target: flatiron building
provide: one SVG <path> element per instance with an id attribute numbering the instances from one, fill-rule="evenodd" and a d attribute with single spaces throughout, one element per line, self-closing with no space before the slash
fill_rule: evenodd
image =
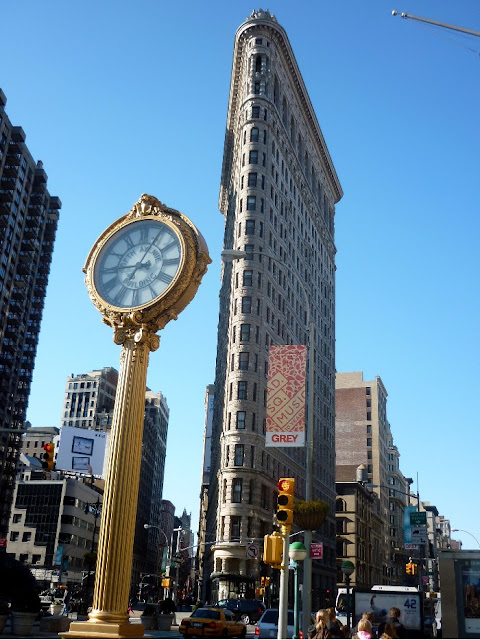
<path id="1" fill-rule="evenodd" d="M 335 531 L 335 265 L 334 223 L 335 205 L 342 197 L 341 187 L 286 32 L 269 11 L 254 11 L 236 31 L 219 202 L 225 223 L 223 248 L 246 251 L 246 258 L 223 264 L 211 440 L 211 462 L 203 523 L 203 597 L 209 601 L 229 597 L 254 597 L 260 585 L 261 563 L 245 551 L 252 544 L 262 550 L 263 536 L 273 531 L 278 478 L 295 477 L 297 498 L 305 498 L 305 448 L 265 448 L 266 398 L 269 346 L 308 343 L 307 304 L 315 325 L 313 497 L 327 501 L 331 513 L 313 539 L 324 543 L 324 561 L 313 563 L 313 606 L 336 584 Z"/>

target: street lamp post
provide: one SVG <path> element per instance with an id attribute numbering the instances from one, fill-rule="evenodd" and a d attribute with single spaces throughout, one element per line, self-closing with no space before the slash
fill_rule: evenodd
<path id="1" fill-rule="evenodd" d="M 94 556 L 95 539 L 97 518 L 98 519 L 101 513 L 101 504 L 98 497 L 96 503 L 87 503 L 84 510 L 85 514 L 91 514 L 94 516 L 94 520 L 92 537 L 88 562 L 88 570 L 86 583 L 86 587 L 84 591 L 84 605 L 85 611 L 87 611 L 90 603 L 90 590 L 91 572 Z"/>
<path id="2" fill-rule="evenodd" d="M 298 580 L 298 563 L 304 561 L 307 555 L 307 550 L 304 544 L 300 542 L 295 542 L 289 545 L 289 557 L 292 561 L 294 572 L 294 629 L 293 638 L 299 638 L 299 604 L 298 593 L 299 589 Z"/>
<path id="3" fill-rule="evenodd" d="M 355 569 L 353 562 L 349 561 L 344 561 L 340 567 L 343 574 L 344 574 L 346 587 L 347 611 L 347 628 L 350 629 L 351 617 L 351 609 L 350 586 L 350 577 Z"/>
<path id="4" fill-rule="evenodd" d="M 461 529 L 460 529 L 455 528 L 450 531 L 455 532 L 461 532 L 466 533 L 472 537 L 474 539 L 480 549 L 480 543 L 476 537 L 471 533 L 468 531 Z"/>
<path id="5" fill-rule="evenodd" d="M 308 377 L 308 405 L 306 439 L 305 445 L 306 453 L 305 498 L 307 502 L 313 500 L 313 437 L 314 415 L 314 357 L 315 325 L 311 318 L 309 295 L 301 278 L 297 271 L 274 256 L 260 252 L 247 252 L 242 250 L 224 249 L 220 255 L 225 262 L 247 258 L 253 255 L 258 255 L 272 260 L 295 276 L 305 298 L 306 316 L 306 323 L 309 336 L 308 351 L 309 372 Z M 306 631 L 310 623 L 312 580 L 312 561 L 310 551 L 312 540 L 312 530 L 305 530 L 304 537 L 307 554 L 304 563 L 303 599 L 303 623 L 302 628 Z"/>
<path id="6" fill-rule="evenodd" d="M 175 532 L 183 531 L 182 527 L 173 528 L 172 535 L 170 542 L 167 537 L 165 532 L 158 526 L 147 523 L 143 525 L 145 529 L 155 529 L 161 532 L 164 537 L 165 541 L 165 545 L 167 549 L 166 570 L 167 576 L 170 577 L 170 573 L 172 564 L 173 552 L 173 536 Z M 180 538 L 178 535 L 177 540 L 176 549 L 176 553 L 185 550 L 180 548 Z M 176 573 L 177 582 L 178 584 L 178 569 Z M 170 591 L 168 588 L 167 592 L 170 597 Z M 163 567 L 163 557 L 162 559 L 162 569 Z"/>

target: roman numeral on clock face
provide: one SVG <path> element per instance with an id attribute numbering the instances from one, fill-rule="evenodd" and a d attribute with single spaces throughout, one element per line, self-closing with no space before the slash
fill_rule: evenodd
<path id="1" fill-rule="evenodd" d="M 140 243 L 144 244 L 148 242 L 149 231 L 149 227 L 145 224 L 140 227 Z"/>
<path id="2" fill-rule="evenodd" d="M 157 277 L 157 279 L 167 284 L 169 284 L 172 282 L 173 278 L 173 277 L 168 274 L 164 273 L 165 272 L 160 271 Z"/>
<path id="3" fill-rule="evenodd" d="M 118 292 L 115 295 L 112 301 L 120 306 L 124 297 L 128 290 L 126 286 L 122 286 Z"/>
<path id="4" fill-rule="evenodd" d="M 180 259 L 179 257 L 175 258 L 170 258 L 163 260 L 163 265 L 166 266 L 172 265 L 176 265 L 179 263 Z"/>

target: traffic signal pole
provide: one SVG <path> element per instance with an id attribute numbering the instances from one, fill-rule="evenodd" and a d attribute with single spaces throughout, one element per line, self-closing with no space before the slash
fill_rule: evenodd
<path id="1" fill-rule="evenodd" d="M 283 547 L 283 560 L 281 568 L 280 577 L 279 606 L 278 629 L 277 640 L 281 640 L 287 637 L 288 613 L 288 600 L 289 556 L 288 552 L 289 548 L 289 542 L 290 526 L 282 525 Z"/>

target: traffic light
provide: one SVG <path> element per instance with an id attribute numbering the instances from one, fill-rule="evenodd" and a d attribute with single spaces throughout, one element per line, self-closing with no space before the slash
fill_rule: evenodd
<path id="1" fill-rule="evenodd" d="M 412 573 L 413 575 L 417 575 L 418 573 L 418 565 L 414 563 L 412 563 Z"/>
<path id="2" fill-rule="evenodd" d="M 261 583 L 261 586 L 264 587 L 265 585 L 265 577 L 263 576 L 262 575 L 260 579 Z"/>
<path id="3" fill-rule="evenodd" d="M 43 461 L 42 462 L 42 468 L 49 470 L 53 470 L 55 466 L 54 457 L 54 451 L 55 447 L 54 443 L 49 443 L 42 445 L 45 452 L 42 456 Z"/>
<path id="4" fill-rule="evenodd" d="M 276 515 L 278 523 L 285 526 L 289 526 L 293 523 L 294 494 L 295 482 L 294 478 L 280 478 L 278 485 L 277 511 Z"/>
<path id="5" fill-rule="evenodd" d="M 283 554 L 283 537 L 277 532 L 272 533 L 274 534 L 264 536 L 264 540 L 263 561 L 265 564 L 269 564 L 275 567 L 281 566 Z"/>
<path id="6" fill-rule="evenodd" d="M 414 565 L 412 562 L 410 562 L 406 564 L 406 571 L 407 575 L 413 575 L 413 571 Z"/>

